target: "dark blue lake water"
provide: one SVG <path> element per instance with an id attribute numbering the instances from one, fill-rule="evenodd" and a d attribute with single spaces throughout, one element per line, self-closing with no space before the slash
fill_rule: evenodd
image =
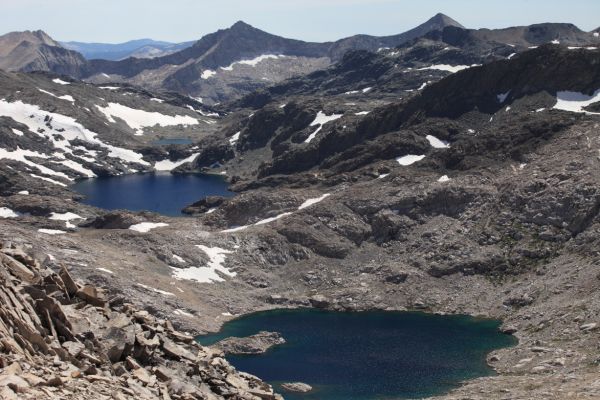
<path id="1" fill-rule="evenodd" d="M 166 139 L 160 139 L 153 142 L 152 143 L 152 144 L 157 145 L 185 145 L 192 144 L 194 140 L 187 138 L 172 138 L 168 139 L 164 138 Z"/>
<path id="2" fill-rule="evenodd" d="M 121 209 L 136 211 L 147 210 L 170 216 L 180 216 L 182 208 L 203 198 L 210 195 L 232 196 L 234 194 L 226 189 L 228 185 L 222 177 L 213 175 L 198 174 L 145 173 L 113 177 L 88 179 L 77 182 L 71 187 L 76 191 L 86 196 L 83 203 L 110 210 Z"/>
<path id="3" fill-rule="evenodd" d="M 486 355 L 492 350 L 516 344 L 514 337 L 499 333 L 497 321 L 475 319 L 467 316 L 444 316 L 405 312 L 383 312 L 341 313 L 312 310 L 280 310 L 254 314 L 237 319 L 225 324 L 222 331 L 217 334 L 199 337 L 199 342 L 206 345 L 231 336 L 248 336 L 263 330 L 280 332 L 287 341 L 285 345 L 275 347 L 263 355 L 226 357 L 238 369 L 258 376 L 274 385 L 288 400 L 359 400 L 417 398 L 445 393 L 464 380 L 494 374 L 486 363 Z M 278 384 L 297 381 L 308 383 L 315 389 L 307 394 L 293 394 L 282 391 Z"/>

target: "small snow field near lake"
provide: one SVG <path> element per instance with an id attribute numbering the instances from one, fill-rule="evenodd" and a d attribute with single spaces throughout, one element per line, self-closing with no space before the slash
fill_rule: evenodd
<path id="1" fill-rule="evenodd" d="M 176 161 L 172 161 L 168 159 L 156 162 L 154 167 L 156 171 L 171 171 L 176 168 L 184 164 L 194 161 L 195 159 L 200 153 L 195 153 L 184 159 Z"/>
<path id="2" fill-rule="evenodd" d="M 450 147 L 449 142 L 442 140 L 441 140 L 436 137 L 432 135 L 427 135 L 426 138 L 431 146 L 435 148 L 441 149 L 442 148 L 448 148 Z"/>
<path id="3" fill-rule="evenodd" d="M 19 216 L 19 214 L 18 214 L 12 210 L 6 207 L 0 207 L 0 218 L 15 218 Z"/>
<path id="4" fill-rule="evenodd" d="M 267 218 L 259 221 L 254 224 L 256 226 L 267 224 L 271 222 L 275 221 L 288 216 L 292 214 L 291 212 L 287 212 L 278 215 L 274 217 Z"/>
<path id="5" fill-rule="evenodd" d="M 67 232 L 61 230 L 47 229 L 38 229 L 38 232 L 41 233 L 49 235 L 55 235 L 66 234 Z"/>
<path id="6" fill-rule="evenodd" d="M 227 276 L 233 277 L 237 274 L 224 267 L 223 265 L 226 259 L 226 255 L 233 252 L 217 247 L 209 247 L 202 245 L 197 245 L 195 246 L 205 253 L 209 258 L 207 265 L 203 267 L 193 267 L 180 269 L 176 268 L 172 268 L 174 278 L 181 280 L 189 280 L 201 283 L 208 283 L 221 282 L 225 280 L 216 272 L 219 272 Z"/>
<path id="7" fill-rule="evenodd" d="M 139 134 L 143 134 L 143 127 L 152 127 L 158 125 L 164 127 L 178 125 L 198 125 L 198 120 L 189 116 L 180 115 L 172 116 L 166 115 L 156 112 L 151 112 L 135 109 L 116 103 L 108 103 L 108 107 L 103 107 L 96 105 L 99 111 L 105 115 L 109 122 L 115 123 L 114 117 L 121 119 L 131 128 L 135 130 Z"/>
<path id="8" fill-rule="evenodd" d="M 425 158 L 425 155 L 407 155 L 400 157 L 396 158 L 396 160 L 400 165 L 404 166 L 408 166 L 413 164 Z"/>
<path id="9" fill-rule="evenodd" d="M 42 173 L 47 175 L 51 175 L 63 178 L 67 180 L 72 180 L 69 176 L 61 172 L 58 172 L 29 160 L 29 157 L 35 158 L 46 159 L 49 157 L 47 155 L 33 151 L 20 149 L 18 146 L 17 149 L 13 151 L 9 151 L 0 148 L 0 159 L 6 159 L 20 162 L 34 168 L 38 169 Z"/>
<path id="10" fill-rule="evenodd" d="M 103 142 L 97 138 L 97 133 L 90 131 L 71 117 L 46 111 L 35 105 L 28 104 L 21 101 L 11 102 L 0 100 L 0 116 L 10 117 L 14 120 L 27 126 L 30 131 L 41 137 L 45 138 L 52 143 L 55 149 L 60 149 L 65 153 L 77 158 L 82 158 L 73 153 L 73 147 L 70 142 L 74 140 L 78 140 L 94 144 L 104 148 L 108 150 L 108 157 L 117 158 L 125 162 L 146 165 L 150 164 L 142 159 L 142 155 L 130 150 L 114 146 Z M 37 166 L 36 167 L 45 174 L 50 175 L 67 176 L 62 173 L 43 171 Z M 52 129 L 45 123 L 50 120 Z M 21 150 L 21 155 L 24 155 L 25 150 Z M 34 156 L 31 151 L 30 156 Z M 42 158 L 47 158 L 47 156 L 42 156 Z"/>
<path id="11" fill-rule="evenodd" d="M 65 221 L 65 224 L 67 228 L 76 228 L 76 226 L 70 222 L 70 221 L 78 219 L 84 219 L 84 218 L 74 213 L 69 212 L 63 213 L 58 213 L 52 212 L 50 217 L 49 218 L 50 220 L 54 220 Z"/>
<path id="12" fill-rule="evenodd" d="M 169 226 L 167 225 L 169 224 L 163 223 L 142 222 L 144 223 L 135 224 L 129 227 L 128 229 L 134 231 L 142 233 L 146 233 L 153 229 Z"/>
<path id="13" fill-rule="evenodd" d="M 51 81 L 53 82 L 60 85 L 70 85 L 70 82 L 66 82 L 66 81 L 60 79 L 60 78 L 56 78 Z"/>
<path id="14" fill-rule="evenodd" d="M 23 195 L 29 195 L 30 193 L 29 191 L 25 190 L 21 191 L 20 191 L 16 194 Z"/>
<path id="15" fill-rule="evenodd" d="M 584 108 L 592 104 L 600 101 L 600 89 L 595 91 L 593 95 L 587 95 L 582 93 L 569 91 L 560 91 L 556 93 L 557 101 L 553 108 L 559 110 L 597 115 L 600 115 L 600 113 L 590 112 L 584 110 Z"/>
<path id="16" fill-rule="evenodd" d="M 181 257 L 177 255 L 172 255 L 172 258 L 178 262 L 181 263 L 186 263 L 186 261 Z"/>
<path id="17" fill-rule="evenodd" d="M 321 130 L 323 126 L 329 122 L 334 121 L 342 117 L 344 114 L 337 114 L 327 115 L 322 111 L 318 111 L 317 115 L 313 121 L 309 126 L 314 126 L 319 125 L 318 129 L 310 135 L 303 143 L 310 143 L 316 136 Z"/>
<path id="18" fill-rule="evenodd" d="M 438 180 L 438 182 L 443 183 L 443 182 L 447 182 L 451 180 L 447 175 L 445 175 L 441 176 Z"/>

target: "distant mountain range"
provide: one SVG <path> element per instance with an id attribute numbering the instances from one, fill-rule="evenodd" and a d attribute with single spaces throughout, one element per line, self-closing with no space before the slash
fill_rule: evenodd
<path id="1" fill-rule="evenodd" d="M 67 49 L 76 51 L 82 54 L 87 60 L 97 59 L 101 59 L 117 61 L 131 57 L 140 58 L 153 58 L 171 54 L 191 46 L 196 42 L 194 41 L 179 43 L 173 43 L 148 39 L 139 39 L 117 44 L 95 43 L 88 43 L 72 41 L 68 42 L 60 42 L 61 45 Z"/>
<path id="2" fill-rule="evenodd" d="M 241 21 L 228 28 L 207 35 L 194 43 L 173 44 L 146 39 L 113 45 L 70 42 L 61 45 L 42 32 L 13 33 L 0 37 L 0 68 L 20 71 L 45 70 L 63 74 L 97 83 L 129 83 L 153 90 L 175 91 L 201 100 L 208 104 L 228 101 L 291 78 L 322 70 L 341 60 L 348 52 L 362 50 L 375 53 L 397 48 L 416 39 L 425 38 L 463 49 L 471 49 L 480 56 L 484 48 L 495 54 L 495 49 L 502 47 L 501 55 L 511 46 L 515 53 L 550 42 L 572 46 L 597 45 L 600 41 L 596 33 L 583 31 L 571 24 L 541 24 L 492 30 L 488 29 L 470 30 L 448 16 L 437 14 L 426 22 L 406 32 L 396 35 L 380 37 L 365 35 L 356 35 L 333 42 L 319 43 L 288 39 L 265 32 Z M 457 62 L 441 53 L 434 58 L 438 61 Z M 422 53 L 431 58 L 432 54 Z M 415 52 L 412 56 L 420 58 Z"/>

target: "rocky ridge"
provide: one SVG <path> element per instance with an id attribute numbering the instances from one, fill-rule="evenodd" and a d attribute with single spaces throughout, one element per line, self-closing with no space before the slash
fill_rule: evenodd
<path id="1" fill-rule="evenodd" d="M 0 294 L 3 306 L 0 312 L 0 394 L 3 399 L 86 399 L 91 395 L 99 399 L 208 399 L 276 399 L 281 397 L 273 393 L 272 388 L 255 377 L 237 371 L 223 359 L 220 351 L 198 345 L 191 336 L 177 331 L 169 321 L 156 318 L 146 311 L 138 310 L 122 297 L 107 297 L 104 291 L 92 285 L 76 282 L 64 266 L 58 272 L 43 266 L 21 249 L 5 244 L 0 250 Z"/>

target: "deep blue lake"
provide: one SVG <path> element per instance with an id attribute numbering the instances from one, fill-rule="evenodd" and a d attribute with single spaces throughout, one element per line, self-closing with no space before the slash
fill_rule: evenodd
<path id="1" fill-rule="evenodd" d="M 71 188 L 86 196 L 82 203 L 110 210 L 121 209 L 136 211 L 147 210 L 170 216 L 181 216 L 181 209 L 190 204 L 210 195 L 232 196 L 234 194 L 227 190 L 228 183 L 220 176 L 204 174 L 145 173 L 112 177 L 88 179 L 77 182 Z"/>
<path id="2" fill-rule="evenodd" d="M 280 332 L 287 342 L 260 355 L 226 357 L 237 369 L 256 375 L 270 383 L 288 400 L 359 400 L 417 398 L 442 394 L 455 387 L 463 380 L 494 374 L 486 363 L 486 355 L 492 350 L 516 344 L 516 338 L 498 332 L 499 322 L 462 316 L 443 316 L 409 312 L 372 312 L 350 313 L 311 310 L 280 310 L 256 313 L 227 322 L 220 333 L 197 338 L 201 344 L 208 345 L 230 336 L 244 337 L 263 330 Z M 297 381 L 310 384 L 315 389 L 307 394 L 296 394 L 283 392 L 278 384 Z"/>
<path id="3" fill-rule="evenodd" d="M 194 140 L 187 138 L 172 138 L 168 139 L 167 138 L 163 139 L 159 139 L 155 141 L 152 142 L 152 144 L 157 145 L 185 145 L 192 144 Z"/>

